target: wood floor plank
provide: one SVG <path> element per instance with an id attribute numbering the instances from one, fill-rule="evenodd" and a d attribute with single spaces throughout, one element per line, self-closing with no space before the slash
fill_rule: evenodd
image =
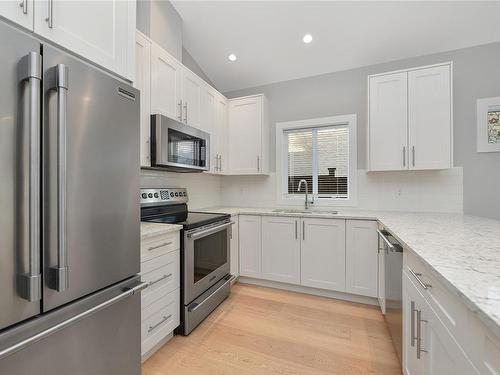
<path id="1" fill-rule="evenodd" d="M 234 374 L 242 375 L 283 374 L 293 375 L 298 374 L 314 375 L 337 374 L 401 374 L 401 369 L 382 315 L 377 307 L 274 289 L 236 283 L 233 287 L 231 296 L 187 337 L 176 336 L 143 364 L 142 375 L 185 374 L 215 374 L 219 375 Z"/>

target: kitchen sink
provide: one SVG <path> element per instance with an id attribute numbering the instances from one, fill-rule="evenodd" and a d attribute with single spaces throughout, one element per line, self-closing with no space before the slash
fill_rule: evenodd
<path id="1" fill-rule="evenodd" d="M 327 215 L 338 214 L 338 211 L 328 211 L 310 210 L 290 209 L 276 209 L 272 211 L 278 213 L 299 214 L 308 214 L 323 215 Z"/>

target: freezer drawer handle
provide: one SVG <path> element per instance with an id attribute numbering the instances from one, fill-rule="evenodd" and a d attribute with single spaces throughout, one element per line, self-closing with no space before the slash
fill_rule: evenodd
<path id="1" fill-rule="evenodd" d="M 18 285 L 19 287 L 18 291 L 21 297 L 31 302 L 38 301 L 41 299 L 42 279 L 40 271 L 40 235 L 39 231 L 40 223 L 39 193 L 40 189 L 40 133 L 39 129 L 40 119 L 40 99 L 42 62 L 42 58 L 40 54 L 35 52 L 30 52 L 20 60 L 19 67 L 19 78 L 22 82 L 27 81 L 29 86 L 29 106 L 28 110 L 29 126 L 29 173 L 28 178 L 29 194 L 28 198 L 29 216 L 29 270 L 27 274 L 20 277 Z"/>
<path id="2" fill-rule="evenodd" d="M 147 283 L 141 283 L 131 287 L 124 288 L 124 292 L 106 301 L 68 319 L 34 335 L 14 345 L 0 351 L 0 360 L 21 350 L 32 344 L 33 344 L 77 322 L 86 318 L 91 315 L 133 295 L 145 289 L 148 285 Z"/>
<path id="3" fill-rule="evenodd" d="M 148 333 L 149 333 L 157 328 L 165 322 L 169 320 L 172 316 L 172 314 L 167 315 L 169 316 L 163 316 L 163 318 L 157 323 L 151 326 L 149 326 Z"/>
<path id="4" fill-rule="evenodd" d="M 48 286 L 51 288 L 60 292 L 65 291 L 68 287 L 68 280 L 69 280 L 66 249 L 67 245 L 66 232 L 66 124 L 68 81 L 69 69 L 63 64 L 58 64 L 49 70 L 47 76 L 47 86 L 49 90 L 55 90 L 57 94 L 57 160 L 58 164 L 57 175 L 58 205 L 58 235 L 57 258 L 57 266 L 49 268 L 49 275 Z"/>

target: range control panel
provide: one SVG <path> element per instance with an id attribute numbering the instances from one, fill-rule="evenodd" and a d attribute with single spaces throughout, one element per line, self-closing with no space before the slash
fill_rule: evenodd
<path id="1" fill-rule="evenodd" d="M 187 190 L 184 188 L 143 188 L 140 192 L 140 201 L 141 205 L 153 205 L 172 204 L 187 203 L 188 201 Z"/>

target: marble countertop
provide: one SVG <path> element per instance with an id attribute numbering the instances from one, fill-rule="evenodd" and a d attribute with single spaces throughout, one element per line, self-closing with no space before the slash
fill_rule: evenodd
<path id="1" fill-rule="evenodd" d="M 460 297 L 469 308 L 500 338 L 500 221 L 479 217 L 458 214 L 422 213 L 375 211 L 339 210 L 338 214 L 294 214 L 274 212 L 275 208 L 216 207 L 205 209 L 204 211 L 229 213 L 233 215 L 242 214 L 336 218 L 367 219 L 377 220 L 388 230 L 407 248 L 426 264 L 437 278 L 448 286 L 450 290 Z"/>
<path id="2" fill-rule="evenodd" d="M 181 230 L 183 225 L 171 224 L 165 224 L 145 222 L 141 222 L 141 239 L 144 240 L 158 235 L 165 234 Z"/>

